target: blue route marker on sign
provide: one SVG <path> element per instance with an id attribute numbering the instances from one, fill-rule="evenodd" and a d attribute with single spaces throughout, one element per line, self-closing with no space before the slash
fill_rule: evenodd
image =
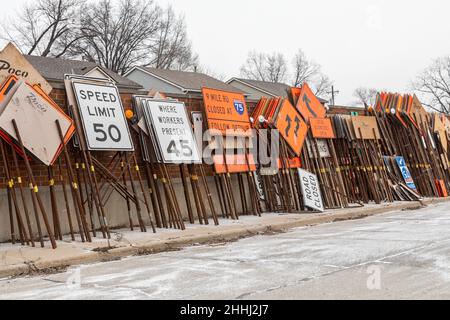
<path id="1" fill-rule="evenodd" d="M 241 101 L 236 101 L 238 100 L 234 101 L 234 105 L 235 109 L 238 113 L 239 115 L 243 115 L 245 111 L 244 103 Z"/>
<path id="2" fill-rule="evenodd" d="M 401 172 L 405 182 L 408 187 L 413 190 L 417 190 L 416 186 L 414 182 L 410 172 L 406 164 L 406 162 L 404 158 L 400 156 L 398 156 L 395 158 L 398 166 Z"/>

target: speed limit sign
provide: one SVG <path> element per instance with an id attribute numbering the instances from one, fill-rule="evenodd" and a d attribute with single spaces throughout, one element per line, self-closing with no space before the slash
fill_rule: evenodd
<path id="1" fill-rule="evenodd" d="M 201 157 L 195 137 L 192 129 L 192 125 L 188 117 L 185 105 L 181 102 L 166 100 L 148 99 L 144 107 L 144 114 L 147 125 L 152 130 L 157 142 L 163 162 L 169 164 L 181 164 L 185 163 L 189 164 L 194 163 L 199 164 L 202 162 Z"/>
<path id="2" fill-rule="evenodd" d="M 80 82 L 73 82 L 73 87 L 84 129 L 88 149 L 92 151 L 135 151 L 118 90 L 115 86 L 103 85 Z"/>

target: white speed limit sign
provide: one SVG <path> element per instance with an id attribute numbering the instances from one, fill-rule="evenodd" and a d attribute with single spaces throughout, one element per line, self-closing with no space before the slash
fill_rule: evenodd
<path id="1" fill-rule="evenodd" d="M 118 90 L 115 86 L 93 84 L 78 82 L 73 83 L 74 92 L 80 112 L 83 125 L 86 137 L 88 149 L 92 151 L 135 151 Z"/>
<path id="2" fill-rule="evenodd" d="M 176 164 L 189 163 L 201 163 L 201 158 L 197 143 L 192 130 L 192 125 L 188 117 L 185 105 L 181 102 L 166 100 L 158 100 L 148 99 L 144 107 L 144 115 L 148 127 L 152 129 L 153 133 L 156 138 L 160 152 L 164 163 L 172 163 Z"/>

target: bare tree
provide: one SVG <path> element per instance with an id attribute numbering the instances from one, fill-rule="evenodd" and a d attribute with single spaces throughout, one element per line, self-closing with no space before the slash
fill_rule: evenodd
<path id="1" fill-rule="evenodd" d="M 258 53 L 254 51 L 249 54 L 249 55 L 245 64 L 241 68 L 241 72 L 242 76 L 250 79 L 271 82 L 283 82 L 286 80 L 287 72 L 287 64 L 285 58 L 282 54 L 278 53 L 268 54 L 262 53 Z"/>
<path id="2" fill-rule="evenodd" d="M 193 71 L 205 74 L 209 76 L 222 81 L 226 81 L 227 79 L 226 75 L 217 71 L 213 69 L 208 66 L 204 65 L 195 65 Z"/>
<path id="3" fill-rule="evenodd" d="M 158 32 L 161 9 L 150 0 L 123 0 L 116 6 L 113 5 L 111 0 L 103 0 L 95 3 L 90 3 L 83 8 L 81 15 L 81 23 L 80 32 L 82 37 L 82 41 L 71 49 L 71 54 L 96 63 L 111 70 L 120 74 L 125 74 L 133 65 L 144 65 L 151 59 L 150 50 L 154 44 L 154 39 Z"/>
<path id="4" fill-rule="evenodd" d="M 80 40 L 80 35 L 78 32 L 79 21 L 77 19 L 80 8 L 85 0 L 40 0 L 25 6 L 23 12 L 16 18 L 2 25 L 2 38 L 15 42 L 18 47 L 28 54 L 44 56 L 60 57 L 66 54 L 68 50 Z"/>
<path id="5" fill-rule="evenodd" d="M 185 21 L 184 17 L 177 17 L 171 7 L 168 7 L 161 16 L 158 30 L 155 37 L 156 41 L 151 47 L 152 59 L 147 65 L 157 68 L 164 69 L 186 70 L 194 68 L 198 63 L 198 56 L 193 52 L 191 43 L 188 38 Z"/>
<path id="6" fill-rule="evenodd" d="M 292 76 L 292 80 L 291 85 L 295 87 L 301 86 L 303 83 L 307 82 L 318 97 L 328 98 L 331 92 L 332 82 L 329 77 L 322 73 L 320 65 L 308 60 L 303 51 L 299 50 L 295 56 L 292 63 L 293 71 L 290 73 L 284 56 L 278 52 L 270 55 L 263 53 L 259 53 L 254 51 L 250 53 L 245 64 L 241 68 L 241 75 L 249 79 L 272 82 L 284 82 Z"/>
<path id="7" fill-rule="evenodd" d="M 450 56 L 446 56 L 435 60 L 430 67 L 429 67 L 422 72 L 413 83 L 412 87 L 420 97 L 423 104 L 427 107 L 441 113 L 450 114 Z"/>
<path id="8" fill-rule="evenodd" d="M 293 65 L 293 72 L 292 85 L 295 87 L 300 87 L 303 83 L 307 82 L 314 91 L 316 95 L 321 97 L 326 98 L 330 97 L 331 90 L 333 84 L 329 77 L 322 72 L 320 65 L 307 58 L 303 51 L 299 49 L 293 60 L 292 67 Z"/>
<path id="9" fill-rule="evenodd" d="M 377 89 L 363 87 L 359 87 L 354 91 L 353 96 L 358 99 L 357 103 L 359 104 L 368 105 L 366 106 L 374 105 L 376 101 L 376 98 L 378 91 Z"/>
<path id="10" fill-rule="evenodd" d="M 312 88 L 314 91 L 315 95 L 324 99 L 326 99 L 330 98 L 332 88 L 333 84 L 329 77 L 323 74 L 320 74 L 316 79 L 312 79 L 311 84 Z"/>
<path id="11" fill-rule="evenodd" d="M 321 67 L 317 64 L 307 59 L 307 58 L 303 51 L 299 50 L 295 56 L 293 60 L 293 66 L 294 70 L 293 79 L 293 83 L 294 87 L 301 86 L 303 83 L 312 81 L 319 75 L 321 71 Z"/>

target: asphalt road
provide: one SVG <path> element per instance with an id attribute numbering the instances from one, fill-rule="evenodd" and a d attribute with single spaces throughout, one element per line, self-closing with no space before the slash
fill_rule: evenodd
<path id="1" fill-rule="evenodd" d="M 296 229 L 288 233 L 260 236 L 242 240 L 234 243 L 194 247 L 179 251 L 147 256 L 135 257 L 113 262 L 71 268 L 65 273 L 42 276 L 0 280 L 0 299 L 235 299 L 450 299 L 450 203 L 446 203 L 419 210 L 399 212 L 372 217 L 362 220 L 341 222 L 313 227 Z"/>

